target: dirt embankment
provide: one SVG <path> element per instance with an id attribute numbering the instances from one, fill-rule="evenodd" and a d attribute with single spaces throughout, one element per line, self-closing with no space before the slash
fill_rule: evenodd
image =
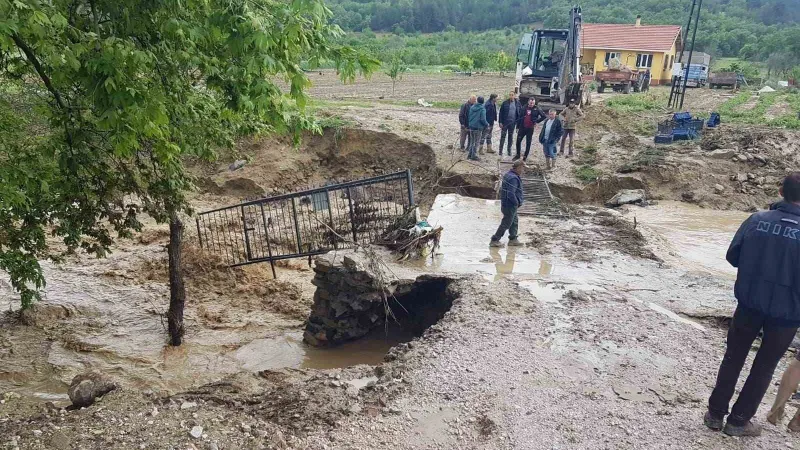
<path id="1" fill-rule="evenodd" d="M 306 134 L 300 147 L 293 147 L 287 138 L 272 138 L 241 142 L 233 154 L 214 166 L 199 166 L 192 168 L 198 178 L 199 195 L 193 200 L 195 204 L 206 207 L 234 204 L 240 201 L 304 190 L 329 184 L 354 180 L 411 169 L 417 190 L 423 195 L 427 193 L 424 188 L 433 184 L 438 177 L 433 150 L 425 144 L 405 139 L 392 133 L 342 127 L 325 129 L 322 135 Z M 241 166 L 236 168 L 237 160 Z"/>

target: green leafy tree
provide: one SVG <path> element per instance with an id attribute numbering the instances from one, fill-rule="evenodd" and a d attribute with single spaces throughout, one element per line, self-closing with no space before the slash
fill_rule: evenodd
<path id="1" fill-rule="evenodd" d="M 394 96 L 396 82 L 401 81 L 403 73 L 407 70 L 402 60 L 398 55 L 394 55 L 389 62 L 385 69 L 385 73 L 391 78 L 392 82 L 392 93 Z"/>
<path id="2" fill-rule="evenodd" d="M 499 51 L 495 56 L 494 60 L 494 64 L 495 68 L 499 71 L 501 76 L 504 76 L 504 71 L 508 69 L 511 63 L 511 59 L 509 57 L 504 51 Z"/>
<path id="3" fill-rule="evenodd" d="M 461 72 L 467 73 L 471 72 L 474 66 L 474 62 L 471 58 L 467 56 L 462 56 L 458 61 L 458 65 Z"/>
<path id="4" fill-rule="evenodd" d="M 32 104 L 43 98 L 49 133 L 46 140 L 31 139 L 0 144 L 0 270 L 7 271 L 26 308 L 36 299 L 45 283 L 38 260 L 56 259 L 79 248 L 98 257 L 105 255 L 115 240 L 141 228 L 140 215 L 145 214 L 170 225 L 169 259 L 171 296 L 168 317 L 172 343 L 179 346 L 183 332 L 183 305 L 185 297 L 180 269 L 181 213 L 190 212 L 185 195 L 193 183 L 183 164 L 187 158 L 214 159 L 216 149 L 230 145 L 243 134 L 289 132 L 298 140 L 303 129 L 318 129 L 304 111 L 308 81 L 299 64 L 305 59 L 313 67 L 323 60 L 333 61 L 343 79 L 353 79 L 358 71 L 369 73 L 378 63 L 349 48 L 333 44 L 342 34 L 339 28 L 329 24 L 330 13 L 321 0 L 160 0 L 0 0 L 0 87 L 16 80 L 22 104 Z M 63 247 L 53 248 L 46 239 L 48 233 L 63 240 Z M 4 123 L 21 116 L 17 109 L 3 111 Z M 276 83 L 281 79 L 289 85 L 285 94 Z M 9 135 L 25 132 L 10 126 Z"/>

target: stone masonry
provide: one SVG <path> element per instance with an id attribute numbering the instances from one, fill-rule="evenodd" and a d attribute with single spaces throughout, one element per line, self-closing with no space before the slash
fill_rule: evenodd
<path id="1" fill-rule="evenodd" d="M 343 257 L 330 254 L 316 258 L 314 270 L 315 276 L 312 282 L 317 288 L 314 298 L 314 306 L 307 322 L 304 337 L 306 343 L 316 346 L 326 346 L 335 345 L 365 336 L 370 330 L 384 323 L 385 318 L 384 299 L 394 294 L 395 284 L 381 288 L 376 276 L 367 269 L 365 257 L 352 251 Z"/>

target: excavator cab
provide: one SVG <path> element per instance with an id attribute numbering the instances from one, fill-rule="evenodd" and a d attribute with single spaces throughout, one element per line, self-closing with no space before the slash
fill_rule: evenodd
<path id="1" fill-rule="evenodd" d="M 581 105 L 589 104 L 590 100 L 585 84 L 581 82 L 580 63 L 580 44 L 582 17 L 580 7 L 575 6 L 570 13 L 570 27 L 566 29 L 541 29 L 524 34 L 517 51 L 517 62 L 522 64 L 522 73 L 517 75 L 517 83 L 520 99 L 535 98 L 547 107 L 563 108 L 571 100 L 575 100 Z"/>
<path id="2" fill-rule="evenodd" d="M 534 77 L 549 78 L 558 77 L 561 65 L 565 55 L 567 36 L 568 32 L 564 31 L 537 30 L 534 34 L 535 39 L 531 51 L 528 66 L 531 70 Z"/>

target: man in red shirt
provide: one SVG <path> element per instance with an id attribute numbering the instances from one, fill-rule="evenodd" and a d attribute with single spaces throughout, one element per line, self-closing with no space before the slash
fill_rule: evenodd
<path id="1" fill-rule="evenodd" d="M 522 138 L 526 138 L 526 148 L 523 160 L 527 161 L 529 155 L 535 124 L 544 121 L 547 117 L 545 113 L 537 106 L 534 98 L 528 100 L 527 106 L 523 109 L 522 113 L 518 119 L 518 134 L 516 142 L 516 154 L 514 160 L 520 159 Z"/>

